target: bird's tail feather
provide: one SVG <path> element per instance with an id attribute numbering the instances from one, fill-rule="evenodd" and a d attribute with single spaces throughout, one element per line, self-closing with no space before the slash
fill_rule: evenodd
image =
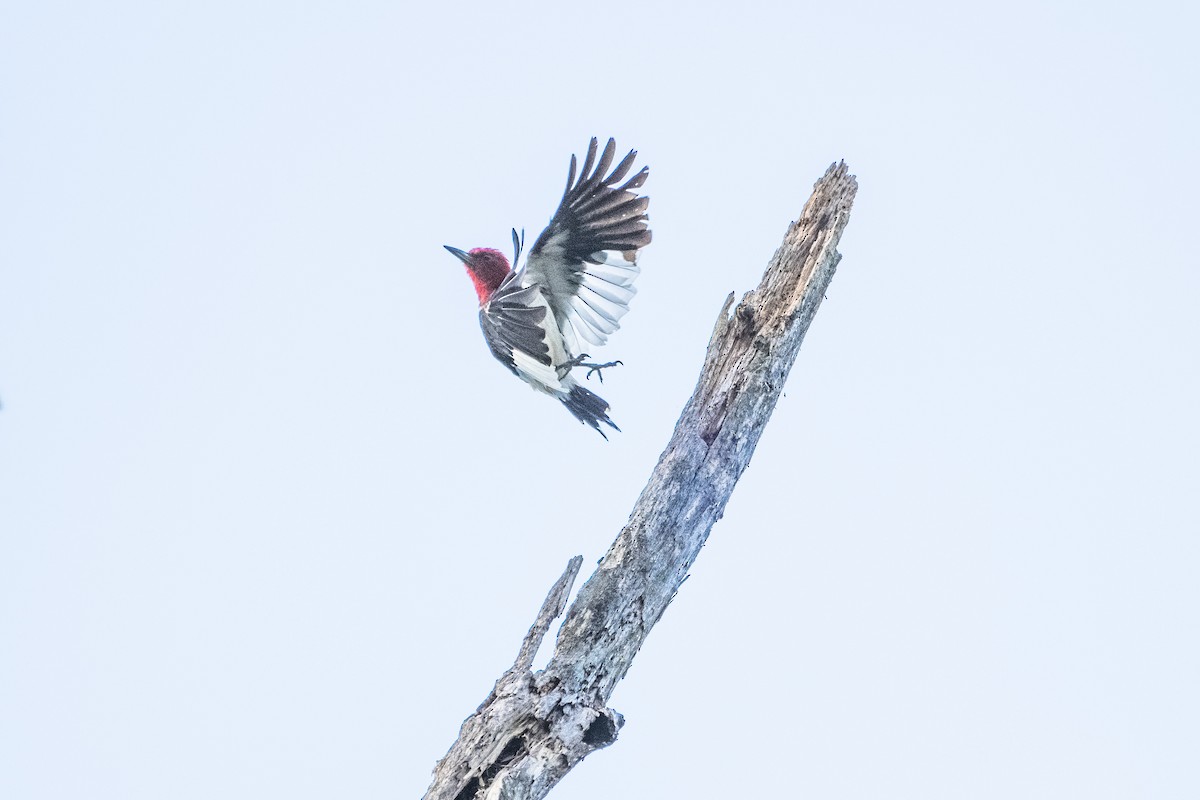
<path id="1" fill-rule="evenodd" d="M 606 435 L 598 424 L 602 422 L 615 430 L 620 431 L 618 427 L 608 416 L 609 404 L 596 394 L 581 386 L 575 385 L 570 388 L 569 393 L 560 397 L 561 402 L 573 415 L 583 423 L 589 425 L 607 439 Z"/>

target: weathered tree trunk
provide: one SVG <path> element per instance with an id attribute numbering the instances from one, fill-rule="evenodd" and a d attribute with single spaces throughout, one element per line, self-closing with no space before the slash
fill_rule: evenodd
<path id="1" fill-rule="evenodd" d="M 551 661 L 543 671 L 531 672 L 533 657 L 554 619 L 561 614 L 583 558 L 576 556 L 553 586 L 512 667 L 503 674 L 481 706 L 463 724 L 458 739 L 437 766 L 426 800 L 541 799 L 579 760 L 614 741 L 624 719 L 605 705 L 647 636 L 677 592 L 750 459 L 840 259 L 836 249 L 858 186 L 843 162 L 830 166 L 769 264 L 759 287 L 746 295 L 730 315 L 731 293 L 719 313 L 698 383 L 628 522 L 567 612 Z"/>

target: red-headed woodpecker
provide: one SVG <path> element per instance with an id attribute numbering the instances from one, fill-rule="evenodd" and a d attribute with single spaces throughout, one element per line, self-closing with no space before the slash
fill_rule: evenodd
<path id="1" fill-rule="evenodd" d="M 637 152 L 632 150 L 610 173 L 617 146 L 611 138 L 597 160 L 598 142 L 594 137 L 577 179 L 577 161 L 572 155 L 565 192 L 554 216 L 529 251 L 524 265 L 517 269 L 523 240 L 513 229 L 514 257 L 512 267 L 501 251 L 479 247 L 466 252 L 446 245 L 446 249 L 463 262 L 479 296 L 481 328 L 492 355 L 533 388 L 559 399 L 574 416 L 606 437 L 599 422 L 619 430 L 608 415 L 609 403 L 576 382 L 570 371 L 575 367 L 589 368 L 588 375 L 621 362 L 587 363 L 588 354 L 580 352 L 579 339 L 600 347 L 617 328 L 636 291 L 632 284 L 639 271 L 636 261 L 638 250 L 651 242 L 646 211 L 650 199 L 636 194 L 649 175 L 646 167 L 618 186 L 632 168 Z"/>

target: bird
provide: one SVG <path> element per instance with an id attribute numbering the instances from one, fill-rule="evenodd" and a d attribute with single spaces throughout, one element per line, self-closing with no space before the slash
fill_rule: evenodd
<path id="1" fill-rule="evenodd" d="M 524 263 L 519 266 L 525 236 L 512 229 L 513 263 L 498 249 L 480 247 L 465 251 L 449 245 L 443 247 L 463 263 L 479 298 L 479 319 L 484 338 L 493 356 L 535 390 L 554 397 L 581 422 L 608 438 L 601 425 L 620 431 L 609 415 L 609 403 L 577 382 L 571 371 L 579 366 L 603 380 L 603 370 L 621 364 L 620 360 L 601 364 L 587 361 L 592 356 L 580 350 L 580 340 L 599 348 L 618 328 L 636 292 L 633 282 L 639 273 L 638 252 L 651 242 L 647 211 L 650 198 L 637 194 L 650 174 L 646 166 L 626 180 L 638 154 L 633 149 L 613 168 L 617 145 L 611 137 L 601 153 L 596 138 L 592 138 L 581 168 L 572 154 L 564 193 L 553 217 L 529 250 Z"/>

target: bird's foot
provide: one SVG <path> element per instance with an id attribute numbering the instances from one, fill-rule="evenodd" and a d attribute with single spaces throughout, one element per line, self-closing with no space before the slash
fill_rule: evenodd
<path id="1" fill-rule="evenodd" d="M 585 376 L 589 380 L 593 373 L 597 374 L 602 384 L 603 382 L 603 374 L 601 370 L 620 365 L 624 363 L 618 360 L 600 364 L 586 361 L 591 356 L 587 353 L 583 353 L 564 363 L 557 368 L 560 379 L 576 367 L 583 367 L 589 369 Z"/>
<path id="2" fill-rule="evenodd" d="M 585 378 L 590 380 L 591 374 L 596 373 L 601 383 L 603 383 L 603 374 L 601 370 L 624 364 L 620 359 L 602 364 L 589 363 L 585 362 L 581 362 L 577 366 L 589 368 Z"/>

